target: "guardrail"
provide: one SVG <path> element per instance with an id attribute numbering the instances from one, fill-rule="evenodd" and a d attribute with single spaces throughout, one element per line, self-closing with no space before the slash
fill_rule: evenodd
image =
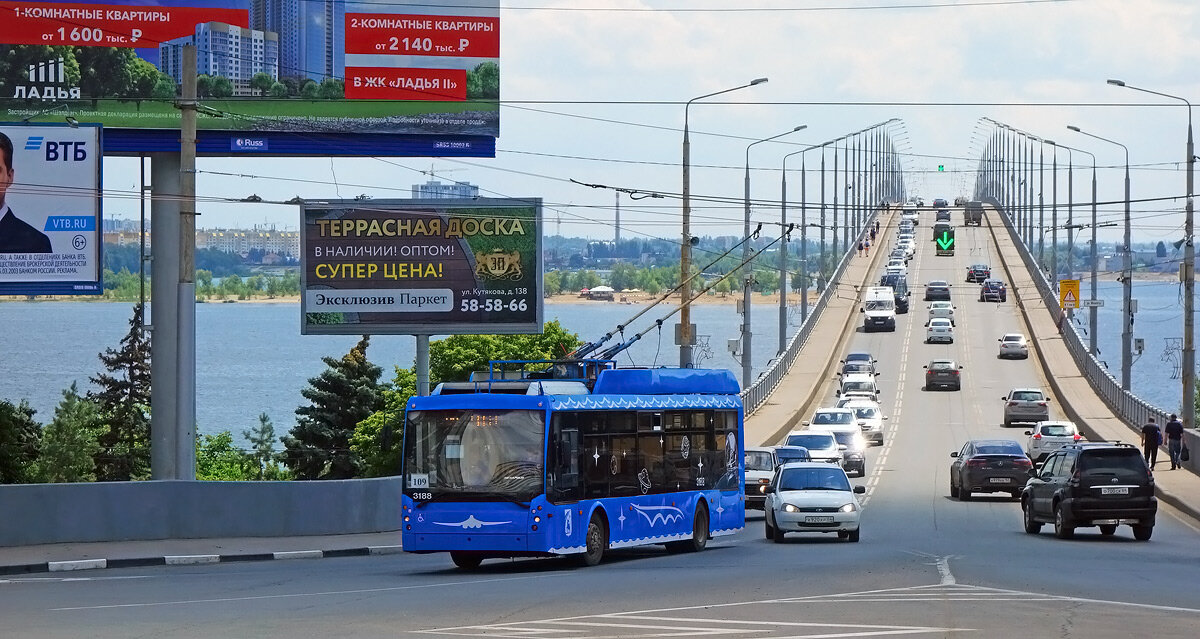
<path id="1" fill-rule="evenodd" d="M 1122 389 L 1118 381 L 1097 358 L 1092 355 L 1072 323 L 1064 322 L 1062 337 L 1074 361 L 1095 392 L 1118 417 L 1133 425 L 1144 425 L 1151 416 L 1160 424 L 1165 424 L 1171 411 L 1153 405 L 1129 391 Z M 1046 312 L 1057 321 L 1059 304 L 1057 291 L 1017 232 L 1010 217 L 999 201 L 989 198 L 984 199 L 1000 212 L 1005 226 L 1045 306 Z"/>
<path id="2" fill-rule="evenodd" d="M 760 374 L 751 385 L 740 393 L 745 417 L 751 415 L 764 404 L 788 372 L 803 347 L 831 297 L 836 292 L 838 284 L 850 261 L 853 251 L 847 250 L 798 331 L 789 341 L 783 353 L 775 358 L 764 372 Z M 878 217 L 879 209 L 875 209 L 864 224 L 864 228 Z"/>

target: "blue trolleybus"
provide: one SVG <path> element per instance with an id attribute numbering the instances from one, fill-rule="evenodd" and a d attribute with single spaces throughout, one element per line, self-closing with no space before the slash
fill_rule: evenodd
<path id="1" fill-rule="evenodd" d="M 609 361 L 542 362 L 540 371 L 505 370 L 514 363 L 494 361 L 489 372 L 470 382 L 440 384 L 430 396 L 410 398 L 406 410 L 403 447 L 402 543 L 405 551 L 419 553 L 448 552 L 458 567 L 475 568 L 486 558 L 573 555 L 584 565 L 596 565 L 608 549 L 660 543 L 675 551 L 702 551 L 710 537 L 732 534 L 744 527 L 742 408 L 737 381 L 729 370 L 679 369 L 618 369 Z"/>

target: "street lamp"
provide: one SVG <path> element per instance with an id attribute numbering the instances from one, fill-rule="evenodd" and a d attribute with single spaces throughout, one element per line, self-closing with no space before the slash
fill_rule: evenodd
<path id="1" fill-rule="evenodd" d="M 786 167 L 787 159 L 794 155 L 801 155 L 802 166 L 801 173 L 801 222 L 800 226 L 801 256 L 800 288 L 801 294 L 801 326 L 807 321 L 807 300 L 808 296 L 807 273 L 807 218 L 806 195 L 806 176 L 803 154 L 820 145 L 813 145 L 801 150 L 786 154 L 782 161 L 781 206 L 781 222 L 786 230 L 787 220 L 787 196 Z M 787 249 L 787 241 L 782 242 L 779 271 L 780 283 L 779 332 L 779 352 L 781 355 L 786 347 L 787 308 L 786 303 Z"/>
<path id="2" fill-rule="evenodd" d="M 751 319 L 753 272 L 751 261 L 750 222 L 750 170 L 749 161 L 751 148 L 755 145 L 777 139 L 798 131 L 806 129 L 808 125 L 799 125 L 788 131 L 752 142 L 746 146 L 745 154 L 744 195 L 744 220 L 743 271 L 744 275 L 742 337 L 742 389 L 748 388 L 752 381 L 752 361 L 751 344 L 752 340 Z"/>
<path id="3" fill-rule="evenodd" d="M 750 87 L 767 82 L 768 78 L 757 78 L 747 84 L 703 95 L 690 99 L 685 105 L 685 117 L 682 147 L 682 229 L 681 256 L 681 298 L 679 339 L 681 368 L 690 368 L 692 364 L 692 343 L 694 338 L 690 316 L 690 306 L 691 284 L 688 278 L 690 269 L 692 238 L 690 234 L 690 147 L 688 117 L 691 104 L 699 100 Z"/>
<path id="4" fill-rule="evenodd" d="M 1068 129 L 1092 138 L 1122 147 L 1125 153 L 1125 182 L 1124 236 L 1123 285 L 1122 363 L 1122 390 L 1130 391 L 1130 383 L 1132 360 L 1132 272 L 1130 194 L 1129 161 L 1128 147 L 1118 142 L 1085 132 L 1076 126 L 1068 125 Z"/>
<path id="5" fill-rule="evenodd" d="M 1182 97 L 1128 85 L 1120 80 L 1108 79 L 1109 84 L 1181 101 L 1188 107 L 1188 127 L 1186 147 L 1187 172 L 1186 177 L 1185 234 L 1184 240 L 1185 246 L 1183 268 L 1184 302 L 1184 329 L 1182 359 L 1183 398 L 1181 409 L 1185 428 L 1195 428 L 1195 376 L 1196 370 L 1194 336 L 1195 270 L 1194 225 L 1194 213 L 1193 196 L 1195 155 L 1193 137 L 1191 103 Z"/>

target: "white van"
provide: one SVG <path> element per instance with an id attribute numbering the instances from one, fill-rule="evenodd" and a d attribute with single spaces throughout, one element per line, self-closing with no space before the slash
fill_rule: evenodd
<path id="1" fill-rule="evenodd" d="M 871 332 L 877 330 L 896 331 L 895 304 L 895 295 L 892 287 L 868 287 L 863 305 L 860 310 L 864 315 L 864 332 Z"/>

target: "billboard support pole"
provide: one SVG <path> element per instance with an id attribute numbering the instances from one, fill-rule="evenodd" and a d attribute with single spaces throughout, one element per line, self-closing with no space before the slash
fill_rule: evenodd
<path id="1" fill-rule="evenodd" d="M 416 341 L 416 388 L 418 396 L 428 396 L 430 391 L 429 368 L 429 335 L 415 335 Z"/>
<path id="2" fill-rule="evenodd" d="M 161 276 L 151 278 L 151 394 L 151 460 L 152 480 L 176 479 L 176 417 L 177 409 L 176 378 L 178 287 L 174 274 L 178 272 L 179 253 L 174 249 L 178 241 L 180 216 L 179 188 L 179 155 L 172 153 L 156 153 L 151 156 L 151 243 L 152 272 Z"/>
<path id="3" fill-rule="evenodd" d="M 177 434 L 176 479 L 195 480 L 195 280 L 195 182 L 197 119 L 196 101 L 197 81 L 197 52 L 194 45 L 186 45 L 182 50 L 183 76 L 180 106 L 181 113 L 180 164 L 180 209 L 178 242 L 179 250 L 177 359 Z"/>

